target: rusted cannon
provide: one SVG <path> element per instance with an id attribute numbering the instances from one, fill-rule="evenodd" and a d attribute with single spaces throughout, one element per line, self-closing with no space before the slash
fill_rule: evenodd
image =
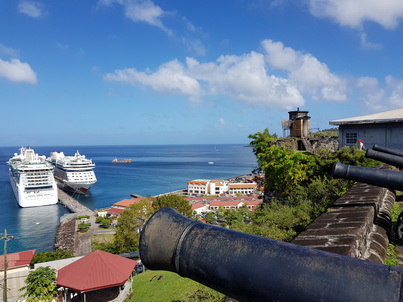
<path id="1" fill-rule="evenodd" d="M 151 270 L 168 270 L 201 283 L 240 301 L 378 301 L 403 301 L 402 293 L 403 269 L 394 267 L 376 264 L 348 257 L 239 232 L 206 224 L 186 218 L 171 208 L 164 208 L 154 213 L 142 229 L 140 240 L 140 256 L 144 265 Z"/>
<path id="2" fill-rule="evenodd" d="M 382 162 L 388 164 L 395 166 L 402 170 L 403 167 L 403 157 L 401 156 L 396 155 L 384 152 L 373 150 L 375 149 L 368 149 L 366 152 L 365 157 L 377 160 Z"/>
<path id="3" fill-rule="evenodd" d="M 399 171 L 395 171 L 391 170 L 363 167 L 343 164 L 343 163 L 338 162 L 333 165 L 332 174 L 333 178 L 340 178 L 357 181 L 373 185 L 401 191 L 403 190 L 403 173 Z"/>
<path id="4" fill-rule="evenodd" d="M 403 152 L 399 151 L 400 150 L 393 149 L 378 145 L 379 144 L 374 144 L 372 148 L 373 150 L 382 152 L 387 153 L 398 156 L 403 157 Z"/>

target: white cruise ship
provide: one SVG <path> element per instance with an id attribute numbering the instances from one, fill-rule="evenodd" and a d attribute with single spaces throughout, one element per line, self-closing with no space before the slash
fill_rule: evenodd
<path id="1" fill-rule="evenodd" d="M 40 156 L 30 147 L 22 147 L 20 150 L 20 154 L 15 153 L 13 157 L 7 162 L 9 166 L 10 182 L 14 192 L 17 201 L 20 207 L 32 207 L 56 204 L 58 201 L 57 186 L 53 174 L 54 167 L 47 162 L 45 156 Z"/>
<path id="2" fill-rule="evenodd" d="M 74 156 L 65 156 L 63 152 L 51 152 L 48 161 L 55 166 L 54 175 L 57 180 L 58 180 L 63 189 L 67 189 L 73 191 L 74 193 L 85 194 L 97 181 L 95 174 L 93 170 L 95 167 L 95 163 L 93 163 L 91 159 L 87 159 L 84 155 L 82 155 L 77 151 Z"/>

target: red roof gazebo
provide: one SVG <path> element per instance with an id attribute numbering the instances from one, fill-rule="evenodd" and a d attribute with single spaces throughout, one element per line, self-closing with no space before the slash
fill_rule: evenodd
<path id="1" fill-rule="evenodd" d="M 59 286 L 79 294 L 84 293 L 84 302 L 86 299 L 86 292 L 94 291 L 123 285 L 131 276 L 137 262 L 123 257 L 105 252 L 100 250 L 96 250 L 82 258 L 64 267 L 58 271 L 57 284 Z"/>

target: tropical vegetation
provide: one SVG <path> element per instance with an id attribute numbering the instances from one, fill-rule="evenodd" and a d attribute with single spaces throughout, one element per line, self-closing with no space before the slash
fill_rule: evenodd
<path id="1" fill-rule="evenodd" d="M 30 271 L 25 281 L 26 286 L 22 287 L 20 291 L 25 291 L 25 294 L 21 295 L 27 299 L 24 301 L 31 302 L 40 302 L 38 301 L 46 302 L 50 302 L 58 297 L 58 291 L 56 285 L 56 270 L 49 267 L 41 267 Z"/>

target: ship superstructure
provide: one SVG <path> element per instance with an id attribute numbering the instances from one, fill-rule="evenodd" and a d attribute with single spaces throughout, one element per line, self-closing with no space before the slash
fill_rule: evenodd
<path id="1" fill-rule="evenodd" d="M 55 168 L 54 175 L 61 185 L 63 189 L 67 189 L 80 194 L 85 194 L 97 181 L 94 171 L 95 165 L 91 159 L 87 159 L 85 155 L 81 155 L 78 150 L 74 156 L 67 156 L 62 152 L 51 152 L 48 160 Z"/>
<path id="2" fill-rule="evenodd" d="M 20 154 L 15 153 L 13 157 L 8 161 L 9 167 L 10 182 L 14 192 L 18 204 L 22 207 L 32 207 L 56 204 L 58 201 L 57 186 L 53 174 L 53 166 L 47 162 L 45 156 L 40 156 L 30 147 L 22 147 L 20 150 Z"/>

